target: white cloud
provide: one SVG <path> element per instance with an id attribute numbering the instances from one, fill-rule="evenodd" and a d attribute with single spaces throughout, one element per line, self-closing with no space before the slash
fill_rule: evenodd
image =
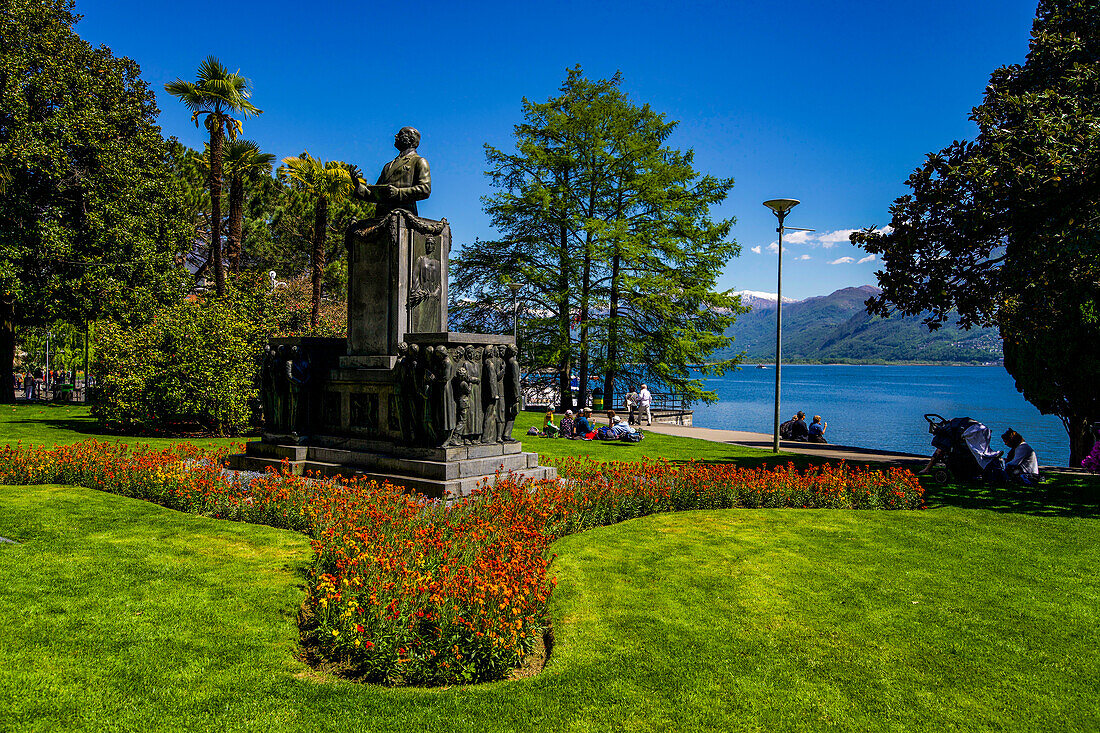
<path id="1" fill-rule="evenodd" d="M 767 247 L 767 251 L 771 253 L 777 253 L 779 248 L 778 245 L 778 241 L 770 243 Z M 788 253 L 789 249 L 788 246 L 784 246 L 783 251 Z"/>
<path id="2" fill-rule="evenodd" d="M 805 254 L 804 254 L 794 259 L 802 261 L 812 259 L 811 255 Z"/>
<path id="3" fill-rule="evenodd" d="M 846 257 L 841 257 L 828 263 L 829 265 L 849 264 L 855 262 L 854 258 L 849 256 L 844 256 Z"/>
<path id="4" fill-rule="evenodd" d="M 850 235 L 858 230 L 852 229 L 831 230 L 833 231 L 812 232 L 794 231 L 785 235 L 784 239 L 786 244 L 802 244 L 812 247 L 832 248 L 838 244 L 850 242 Z M 893 230 L 887 226 L 876 230 L 881 233 L 888 233 Z"/>
<path id="5" fill-rule="evenodd" d="M 758 245 L 759 246 L 756 246 L 751 248 L 751 252 L 755 253 L 756 254 L 762 254 L 762 247 Z"/>
<path id="6" fill-rule="evenodd" d="M 858 260 L 856 264 L 862 264 L 876 261 L 876 254 L 870 254 Z"/>
<path id="7" fill-rule="evenodd" d="M 789 232 L 785 237 L 788 244 L 798 244 L 811 243 L 811 239 L 815 236 L 815 232 L 797 231 Z"/>

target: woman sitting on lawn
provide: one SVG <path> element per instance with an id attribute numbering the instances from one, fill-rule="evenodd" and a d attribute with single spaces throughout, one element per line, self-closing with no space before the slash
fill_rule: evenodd
<path id="1" fill-rule="evenodd" d="M 1003 441 L 1010 449 L 1005 461 L 1005 470 L 1009 477 L 1026 484 L 1031 485 L 1038 483 L 1039 473 L 1037 457 L 1035 452 L 1019 433 L 1010 428 L 1001 436 Z"/>
<path id="2" fill-rule="evenodd" d="M 561 436 L 567 438 L 572 438 L 576 437 L 575 432 L 575 428 L 574 415 L 572 410 L 567 410 L 560 422 L 560 426 L 559 427 Z"/>
<path id="3" fill-rule="evenodd" d="M 546 412 L 542 436 L 549 437 L 557 437 L 559 434 L 559 428 L 553 424 L 554 414 L 552 407 Z"/>

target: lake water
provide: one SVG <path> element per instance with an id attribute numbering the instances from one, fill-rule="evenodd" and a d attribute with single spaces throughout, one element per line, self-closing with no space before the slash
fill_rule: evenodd
<path id="1" fill-rule="evenodd" d="M 831 443 L 923 454 L 932 452 L 923 413 L 937 413 L 948 418 L 966 416 L 982 422 L 992 430 L 995 449 L 1003 449 L 999 436 L 1009 426 L 1020 432 L 1038 453 L 1041 464 L 1066 465 L 1069 456 L 1068 439 L 1060 420 L 1054 416 L 1043 416 L 1016 391 L 1013 380 L 1002 367 L 799 365 L 782 366 L 781 419 L 786 420 L 799 410 L 807 412 L 807 422 L 817 413 L 829 424 L 826 436 Z M 712 405 L 696 404 L 693 423 L 701 427 L 773 433 L 775 365 L 763 370 L 746 364 L 741 370 L 717 377 L 704 377 L 705 388 L 716 392 L 720 400 Z"/>

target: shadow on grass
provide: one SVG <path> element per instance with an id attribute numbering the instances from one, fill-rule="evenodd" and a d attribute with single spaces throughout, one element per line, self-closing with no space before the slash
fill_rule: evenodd
<path id="1" fill-rule="evenodd" d="M 65 430 L 91 436 L 110 436 L 111 434 L 102 430 L 92 418 L 60 418 L 54 419 L 42 418 L 23 420 L 14 420 L 8 421 L 8 425 L 38 425 L 51 430 Z"/>
<path id="2" fill-rule="evenodd" d="M 1033 515 L 1034 516 L 1096 518 L 1100 517 L 1100 482 L 1096 476 L 1073 474 L 1048 474 L 1039 487 L 1001 486 L 984 483 L 953 483 L 941 485 L 926 481 L 926 503 L 929 508 L 951 507 Z"/>

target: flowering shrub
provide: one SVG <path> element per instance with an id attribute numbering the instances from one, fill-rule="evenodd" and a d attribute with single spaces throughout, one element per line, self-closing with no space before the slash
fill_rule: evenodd
<path id="1" fill-rule="evenodd" d="M 1090 454 L 1083 459 L 1081 465 L 1086 470 L 1095 473 L 1100 473 L 1100 439 L 1094 444 Z"/>
<path id="2" fill-rule="evenodd" d="M 571 459 L 558 463 L 561 481 L 523 482 L 506 475 L 473 495 L 449 504 L 405 494 L 398 487 L 361 480 L 320 480 L 273 472 L 246 483 L 221 467 L 222 456 L 183 445 L 163 451 L 135 449 L 91 442 L 53 449 L 0 448 L 0 484 L 71 483 L 152 501 L 184 511 L 302 531 L 312 537 L 313 558 L 303 616 L 303 639 L 325 659 L 353 677 L 392 684 L 431 684 L 473 682 L 503 678 L 534 649 L 547 622 L 547 605 L 555 581 L 548 577 L 551 542 L 567 534 L 658 512 L 708 508 L 795 507 L 867 509 L 913 509 L 923 507 L 923 491 L 909 470 L 871 471 L 838 464 L 798 471 L 793 465 L 768 470 L 694 463 L 678 466 L 666 462 L 608 463 Z"/>

